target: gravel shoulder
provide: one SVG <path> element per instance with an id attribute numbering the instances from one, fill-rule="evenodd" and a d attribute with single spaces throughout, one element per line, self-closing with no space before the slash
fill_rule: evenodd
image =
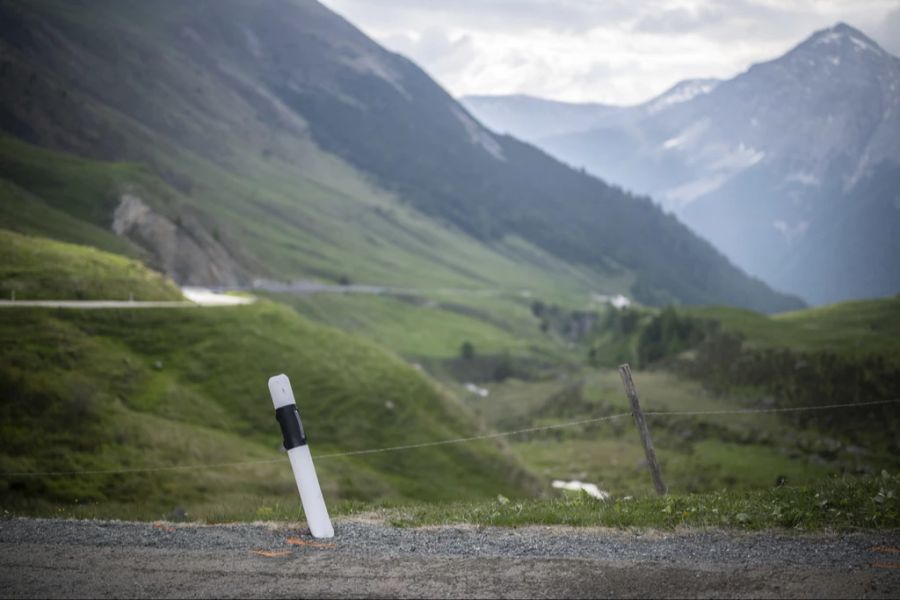
<path id="1" fill-rule="evenodd" d="M 362 520 L 337 520 L 335 540 L 314 541 L 301 526 L 288 524 L 195 525 L 25 519 L 0 520 L 0 597 L 416 597 L 748 597 L 854 597 L 895 598 L 900 596 L 900 531 L 841 534 L 739 533 L 716 531 L 671 532 L 535 527 L 515 529 L 460 527 L 402 529 Z"/>

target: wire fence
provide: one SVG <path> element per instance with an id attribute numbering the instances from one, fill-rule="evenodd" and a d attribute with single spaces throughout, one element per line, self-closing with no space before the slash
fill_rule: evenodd
<path id="1" fill-rule="evenodd" d="M 474 436 L 394 446 L 316 455 L 316 460 L 331 459 L 375 454 L 473 442 L 585 425 L 614 420 L 632 416 L 631 411 L 588 419 L 501 432 L 495 432 Z M 217 463 L 100 470 L 47 471 L 41 472 L 0 472 L 1 478 L 26 477 L 110 475 L 152 473 L 157 472 L 244 467 L 277 463 L 284 461 L 284 457 L 225 463 Z M 644 411 L 645 416 L 715 416 L 801 412 L 865 407 L 900 403 L 900 399 L 799 407 L 775 408 L 757 408 L 701 411 Z"/>

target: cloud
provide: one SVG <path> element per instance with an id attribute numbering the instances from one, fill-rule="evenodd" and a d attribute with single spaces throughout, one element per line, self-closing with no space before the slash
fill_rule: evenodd
<path id="1" fill-rule="evenodd" d="M 619 0 L 589 1 L 579 0 L 455 0 L 451 2 L 432 2 L 425 0 L 324 0 L 326 5 L 364 28 L 373 27 L 380 30 L 397 27 L 419 26 L 438 23 L 471 29 L 501 29 L 507 31 L 526 30 L 534 27 L 568 31 L 580 31 L 602 20 L 619 20 L 627 17 L 631 10 L 627 1 Z"/>
<path id="2" fill-rule="evenodd" d="M 443 30 L 435 27 L 431 27 L 421 32 L 406 31 L 388 34 L 380 41 L 390 49 L 410 57 L 438 72 L 454 73 L 465 69 L 477 59 L 477 52 L 469 35 L 463 34 L 454 37 Z"/>
<path id="3" fill-rule="evenodd" d="M 867 32 L 891 51 L 900 52 L 900 8 L 897 0 L 796 0 L 787 4 L 781 0 L 601 0 L 457 0 L 437 3 L 420 0 L 323 0 L 328 7 L 340 13 L 380 43 L 415 60 L 454 95 L 522 93 L 563 100 L 626 104 L 644 101 L 686 78 L 730 77 L 748 68 L 751 64 L 779 56 L 817 30 L 843 20 Z"/>
<path id="4" fill-rule="evenodd" d="M 896 56 L 900 56 L 900 6 L 887 15 L 884 20 L 881 27 L 876 35 L 876 39 L 884 49 Z"/>
<path id="5" fill-rule="evenodd" d="M 674 7 L 644 15 L 637 23 L 634 30 L 653 33 L 682 33 L 700 30 L 722 20 L 723 15 L 719 7 L 708 6 L 693 10 L 682 7 Z"/>

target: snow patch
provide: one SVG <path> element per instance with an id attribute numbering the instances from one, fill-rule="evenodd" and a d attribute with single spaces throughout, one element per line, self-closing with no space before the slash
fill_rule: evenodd
<path id="1" fill-rule="evenodd" d="M 476 384 L 469 382 L 464 385 L 465 390 L 470 393 L 483 398 L 489 396 L 489 390 L 476 385 Z"/>
<path id="2" fill-rule="evenodd" d="M 732 149 L 710 165 L 714 170 L 732 172 L 745 169 L 754 165 L 761 161 L 764 157 L 766 153 L 749 146 L 745 146 L 742 141 L 737 147 Z"/>
<path id="3" fill-rule="evenodd" d="M 610 498 L 610 493 L 600 489 L 596 484 L 586 483 L 576 480 L 569 481 L 557 480 L 552 481 L 552 488 L 575 491 L 583 491 L 592 497 L 601 500 L 606 500 Z"/>
<path id="4" fill-rule="evenodd" d="M 709 118 L 702 118 L 687 126 L 677 135 L 663 142 L 662 147 L 665 150 L 672 150 L 678 148 L 683 148 L 689 146 L 696 141 L 700 139 L 703 134 L 709 129 L 711 122 Z"/>
<path id="5" fill-rule="evenodd" d="M 877 53 L 881 52 L 880 48 L 867 40 L 859 37 L 853 33 L 845 30 L 841 31 L 836 31 L 832 30 L 819 36 L 815 41 L 815 45 L 820 45 L 839 44 L 845 39 L 850 41 L 855 47 L 856 51 L 868 51 Z M 835 59 L 831 59 L 833 63 Z"/>
<path id="6" fill-rule="evenodd" d="M 855 37 L 850 36 L 850 40 L 856 47 L 857 51 L 865 51 L 878 52 L 878 48 L 874 46 L 868 42 Z"/>
<path id="7" fill-rule="evenodd" d="M 197 287 L 183 287 L 182 294 L 190 301 L 203 306 L 227 306 L 253 304 L 256 300 L 252 297 L 228 295 L 205 288 Z"/>
<path id="8" fill-rule="evenodd" d="M 497 159 L 506 162 L 502 149 L 495 139 L 480 125 L 456 106 L 452 104 L 450 108 L 452 114 L 459 120 L 464 127 L 472 144 L 480 146 Z"/>
<path id="9" fill-rule="evenodd" d="M 596 293 L 592 293 L 591 296 L 592 301 L 602 304 L 607 304 L 619 309 L 626 308 L 632 304 L 631 300 L 621 294 L 609 295 Z"/>
<path id="10" fill-rule="evenodd" d="M 815 43 L 816 45 L 827 44 L 831 44 L 839 41 L 844 38 L 843 34 L 836 32 L 832 31 L 823 35 L 822 35 L 817 39 Z"/>
<path id="11" fill-rule="evenodd" d="M 683 82 L 678 84 L 669 92 L 650 104 L 648 110 L 651 114 L 656 113 L 665 108 L 670 106 L 688 101 L 698 96 L 706 94 L 714 90 L 720 82 L 717 80 L 694 80 Z"/>

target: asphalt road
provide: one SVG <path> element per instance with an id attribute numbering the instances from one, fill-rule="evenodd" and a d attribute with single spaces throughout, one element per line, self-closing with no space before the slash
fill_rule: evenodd
<path id="1" fill-rule="evenodd" d="M 509 597 L 786 597 L 811 598 L 852 597 L 897 598 L 900 594 L 900 532 L 801 535 L 781 533 L 739 534 L 714 531 L 669 533 L 535 527 L 516 529 L 457 527 L 401 529 L 373 522 L 337 521 L 335 540 L 316 542 L 296 526 L 248 525 L 215 526 L 13 519 L 0 522 L 0 596 L 16 598 L 137 597 Z"/>
<path id="2" fill-rule="evenodd" d="M 182 301 L 82 300 L 0 300 L 0 308 L 33 307 L 75 309 L 126 309 L 159 308 L 212 307 L 221 307 L 251 304 L 256 302 L 256 297 L 226 295 L 204 288 L 187 287 L 182 289 L 183 294 L 187 300 Z"/>

